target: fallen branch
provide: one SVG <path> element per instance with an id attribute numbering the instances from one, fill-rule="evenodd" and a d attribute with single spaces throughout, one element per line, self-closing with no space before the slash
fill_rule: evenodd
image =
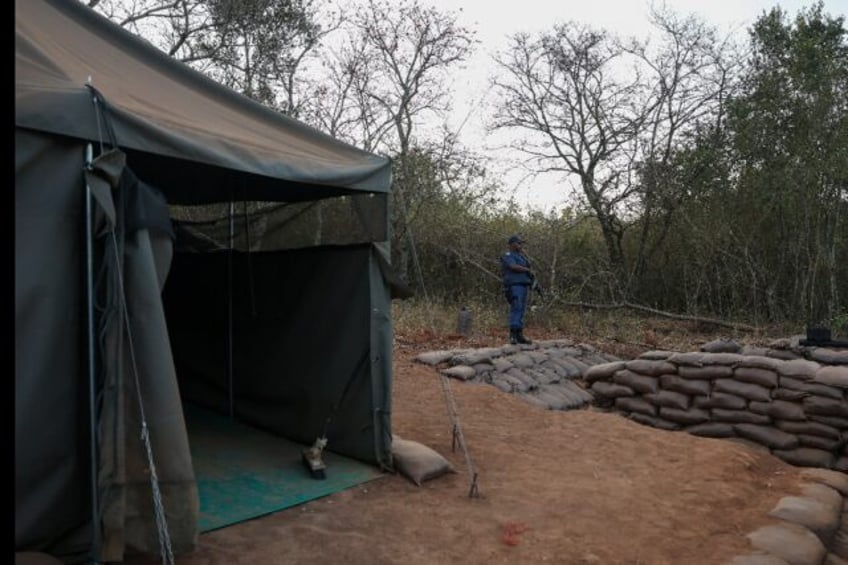
<path id="1" fill-rule="evenodd" d="M 590 309 L 594 309 L 609 310 L 627 308 L 671 319 L 712 324 L 733 329 L 754 332 L 758 331 L 757 327 L 745 324 L 712 318 L 672 313 L 628 302 L 624 302 L 615 304 L 597 304 L 581 302 L 568 302 L 560 300 L 559 302 L 566 306 Z"/>

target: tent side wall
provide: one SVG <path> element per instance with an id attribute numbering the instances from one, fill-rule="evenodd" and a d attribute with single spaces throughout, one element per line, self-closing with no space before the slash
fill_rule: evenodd
<path id="1" fill-rule="evenodd" d="M 33 550 L 69 557 L 91 552 L 91 439 L 86 327 L 87 314 L 84 163 L 85 145 L 77 140 L 16 129 L 16 248 L 15 253 L 16 313 L 15 406 L 16 410 L 15 463 L 16 551 Z M 153 194 L 128 171 L 119 167 L 120 185 L 97 193 L 95 232 L 105 235 L 92 242 L 95 256 L 97 311 L 96 321 L 98 362 L 96 390 L 98 515 L 103 525 L 100 558 L 109 561 L 120 560 L 127 549 L 154 553 L 159 546 L 150 481 L 151 465 L 155 465 L 174 552 L 190 551 L 197 539 L 198 497 L 160 295 L 171 254 L 170 236 L 151 230 L 135 209 L 125 216 L 123 202 L 139 202 Z M 142 441 L 142 412 L 151 439 L 152 463 Z M 115 233 L 99 229 L 106 224 L 104 209 L 115 210 Z"/>
<path id="2" fill-rule="evenodd" d="M 163 294 L 182 399 L 227 415 L 232 407 L 236 419 L 307 445 L 326 432 L 329 450 L 367 462 L 390 465 L 390 433 L 387 413 L 391 372 L 391 344 L 390 305 L 386 283 L 374 270 L 371 244 L 266 252 L 178 253 Z M 228 375 L 232 350 L 232 380 Z M 232 334 L 228 326 L 232 307 Z"/>
<path id="3" fill-rule="evenodd" d="M 87 387 L 85 376 L 82 310 L 84 306 L 82 227 L 83 182 L 82 167 L 85 146 L 79 141 L 16 129 L 15 147 L 15 548 L 43 549 L 61 547 L 70 551 L 86 549 L 90 539 L 82 530 L 88 527 L 90 516 L 90 470 Z"/>

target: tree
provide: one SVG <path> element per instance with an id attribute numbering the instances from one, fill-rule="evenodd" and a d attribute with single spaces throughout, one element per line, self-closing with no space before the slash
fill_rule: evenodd
<path id="1" fill-rule="evenodd" d="M 629 169 L 626 147 L 633 142 L 649 110 L 641 104 L 643 86 L 637 77 L 616 78 L 615 70 L 624 53 L 605 32 L 571 22 L 554 26 L 553 30 L 533 37 L 527 34 L 513 35 L 507 53 L 496 56 L 496 61 L 505 74 L 492 80 L 501 97 L 493 125 L 495 129 L 506 128 L 525 134 L 512 144 L 512 148 L 529 156 L 537 171 L 563 173 L 576 176 L 587 202 L 600 224 L 611 265 L 620 273 L 625 265 L 622 247 L 623 227 L 618 207 L 633 191 L 620 181 Z"/>
<path id="2" fill-rule="evenodd" d="M 136 0 L 129 2 L 118 0 L 90 0 L 88 4 L 123 27 L 146 39 L 169 55 L 200 70 L 216 80 L 260 102 L 292 116 L 297 116 L 303 106 L 300 98 L 303 88 L 301 73 L 302 64 L 314 51 L 322 39 L 340 24 L 340 16 L 329 9 L 326 0 Z"/>
<path id="3" fill-rule="evenodd" d="M 771 311 L 777 315 L 783 312 L 817 323 L 838 313 L 847 287 L 848 237 L 844 216 L 848 202 L 848 40 L 843 17 L 833 18 L 823 13 L 822 3 L 818 4 L 801 11 L 791 22 L 778 7 L 762 15 L 751 29 L 752 56 L 742 95 L 730 103 L 729 126 L 733 133 L 738 169 L 737 198 L 757 207 L 758 213 L 746 226 L 757 233 L 758 252 L 764 259 L 762 276 Z"/>
<path id="4" fill-rule="evenodd" d="M 719 37 L 717 30 L 694 16 L 681 17 L 666 9 L 651 8 L 650 16 L 655 32 L 654 41 L 631 39 L 622 48 L 634 56 L 645 70 L 644 80 L 650 88 L 648 96 L 651 110 L 638 134 L 638 144 L 634 146 L 638 221 L 635 226 L 638 230 L 638 243 L 634 255 L 632 276 L 638 283 L 651 259 L 662 247 L 674 224 L 674 216 L 682 202 L 693 196 L 692 187 L 698 182 L 696 177 L 682 178 L 678 153 L 681 148 L 691 144 L 697 136 L 720 143 L 726 110 L 725 103 L 737 87 L 741 67 L 736 46 L 729 37 Z M 705 170 L 694 168 L 687 171 L 699 175 L 704 174 Z"/>
<path id="5" fill-rule="evenodd" d="M 684 193 L 668 191 L 672 185 L 664 181 L 673 151 L 688 134 L 710 122 L 720 122 L 721 101 L 727 94 L 729 68 L 725 44 L 719 43 L 715 31 L 694 18 L 679 18 L 670 12 L 655 10 L 652 15 L 660 37 L 656 49 L 644 41 L 621 41 L 603 32 L 573 22 L 555 25 L 552 30 L 533 37 L 526 34 L 514 35 L 508 50 L 495 58 L 504 74 L 492 78 L 500 99 L 492 127 L 525 134 L 511 147 L 528 156 L 537 173 L 554 172 L 576 178 L 585 200 L 598 222 L 607 248 L 608 260 L 623 293 L 631 293 L 630 280 L 644 271 L 647 260 L 667 235 L 671 215 Z M 626 230 L 637 223 L 641 228 L 640 243 L 629 274 L 624 243 Z"/>
<path id="6" fill-rule="evenodd" d="M 356 116 L 358 131 L 365 134 L 368 147 L 381 150 L 393 158 L 394 172 L 392 218 L 392 241 L 393 263 L 404 277 L 408 274 L 411 249 L 409 243 L 409 212 L 418 206 L 417 201 L 432 193 L 420 183 L 421 173 L 416 166 L 421 150 L 426 148 L 426 136 L 416 137 L 416 132 L 422 127 L 425 118 L 443 116 L 450 107 L 449 89 L 445 86 L 448 73 L 467 58 L 473 46 L 473 32 L 459 25 L 455 14 L 420 5 L 417 1 L 393 3 L 369 0 L 353 16 L 348 47 L 331 68 L 338 84 L 343 86 L 350 95 L 347 106 L 342 106 L 339 99 L 334 100 L 335 110 L 323 112 L 325 116 Z"/>

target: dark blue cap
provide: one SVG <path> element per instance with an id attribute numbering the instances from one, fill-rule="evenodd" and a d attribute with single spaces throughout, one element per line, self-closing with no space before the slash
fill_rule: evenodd
<path id="1" fill-rule="evenodd" d="M 522 243 L 525 241 L 518 235 L 511 235 L 508 240 L 508 244 L 518 243 Z"/>

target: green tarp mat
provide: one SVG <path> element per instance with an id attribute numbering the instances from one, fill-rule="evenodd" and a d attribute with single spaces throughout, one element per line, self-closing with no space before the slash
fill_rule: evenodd
<path id="1" fill-rule="evenodd" d="M 309 446 L 299 444 L 232 420 L 228 417 L 194 405 L 188 404 L 184 407 L 200 501 L 199 531 L 204 533 L 292 507 L 385 476 L 377 467 L 333 453 L 329 444 L 322 455 L 326 467 L 324 480 L 313 478 L 301 461 L 301 451 Z"/>

